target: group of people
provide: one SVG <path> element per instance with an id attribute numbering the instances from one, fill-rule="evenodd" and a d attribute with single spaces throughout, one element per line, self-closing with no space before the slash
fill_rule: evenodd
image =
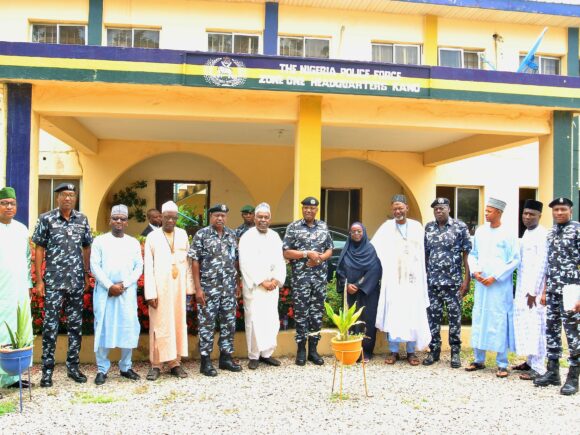
<path id="1" fill-rule="evenodd" d="M 196 233 L 190 245 L 186 231 L 177 227 L 178 206 L 168 200 L 156 214 L 151 209 L 143 254 L 138 240 L 126 234 L 129 215 L 126 205 L 115 205 L 111 211 L 108 233 L 93 238 L 86 216 L 75 210 L 76 187 L 66 182 L 56 187 L 58 208 L 40 216 L 32 237 L 35 247 L 36 293 L 44 299 L 43 345 L 41 387 L 53 386 L 54 356 L 61 307 L 64 301 L 69 342 L 66 364 L 68 377 L 81 384 L 88 380 L 79 368 L 83 296 L 91 274 L 96 281 L 93 296 L 97 385 L 105 384 L 110 367 L 109 350 L 121 348 L 120 375 L 135 381 L 141 377 L 132 369 L 132 351 L 138 344 L 140 329 L 137 313 L 137 282 L 142 274 L 150 321 L 149 337 L 150 367 L 146 379 L 156 381 L 165 366 L 174 377 L 188 377 L 180 359 L 189 355 L 186 316 L 188 305 L 197 305 L 199 332 L 200 372 L 208 377 L 219 374 L 211 361 L 216 323 L 219 327 L 219 369 L 240 372 L 242 366 L 233 357 L 237 299 L 243 296 L 249 369 L 257 369 L 260 364 L 279 366 L 281 362 L 273 357 L 279 329 L 278 291 L 286 279 L 286 262 L 290 263 L 296 330 L 296 365 L 325 364 L 317 350 L 327 289 L 328 263 L 333 251 L 333 242 L 326 224 L 317 218 L 319 200 L 309 196 L 302 201 L 302 218 L 288 225 L 283 241 L 270 227 L 271 211 L 267 203 L 242 208 L 243 224 L 234 231 L 227 226 L 228 206 L 219 203 L 208 210 L 209 225 Z M 385 361 L 390 365 L 401 359 L 400 345 L 404 345 L 407 362 L 414 366 L 421 364 L 415 350 L 430 349 L 422 364 L 428 366 L 440 361 L 443 306 L 447 307 L 452 368 L 461 367 L 461 299 L 469 291 L 471 278 L 476 279 L 471 340 L 475 358 L 465 370 L 476 371 L 485 367 L 486 351 L 497 352 L 497 377 L 508 377 L 508 349 L 528 357 L 526 363 L 514 368 L 524 370 L 520 378 L 532 380 L 537 386 L 561 384 L 558 359 L 562 356 L 561 327 L 563 323 L 568 342 L 570 368 L 561 394 L 577 393 L 580 358 L 580 269 L 580 223 L 571 220 L 572 201 L 560 197 L 550 203 L 556 224 L 549 232 L 539 225 L 543 205 L 537 201 L 526 201 L 522 218 L 527 229 L 520 243 L 500 223 L 506 203 L 490 197 L 485 210 L 486 224 L 477 229 L 472 244 L 466 224 L 450 216 L 450 200 L 438 197 L 432 204 L 435 219 L 425 226 L 407 217 L 409 207 L 405 195 L 395 195 L 390 202 L 393 218 L 384 222 L 370 241 L 363 223 L 353 223 L 337 264 L 337 288 L 344 291 L 349 305 L 363 306 L 364 325 L 357 325 L 353 332 L 364 332 L 362 360 L 373 358 L 377 329 L 386 333 L 390 352 Z M 15 190 L 7 187 L 0 190 L 0 238 L 13 249 L 0 251 L 0 320 L 15 321 L 16 305 L 27 298 L 31 283 L 28 232 L 25 226 L 13 220 L 17 206 Z M 12 385 L 16 380 L 0 373 L 0 386 Z M 515 296 L 511 277 L 518 268 Z M 547 369 L 542 365 L 547 354 Z M 2 330 L 0 340 L 6 341 Z"/>

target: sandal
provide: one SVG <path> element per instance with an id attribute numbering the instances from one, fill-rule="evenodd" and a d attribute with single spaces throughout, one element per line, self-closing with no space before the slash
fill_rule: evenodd
<path id="1" fill-rule="evenodd" d="M 399 358 L 399 353 L 391 353 L 385 360 L 385 364 L 393 365 L 397 361 L 401 358 Z"/>
<path id="2" fill-rule="evenodd" d="M 483 370 L 485 368 L 485 364 L 482 363 L 472 362 L 469 366 L 465 368 L 466 371 L 471 372 L 479 370 Z"/>
<path id="3" fill-rule="evenodd" d="M 525 360 L 524 362 L 518 365 L 514 366 L 512 366 L 512 370 L 519 371 L 529 371 L 531 368 Z"/>
<path id="4" fill-rule="evenodd" d="M 509 374 L 507 368 L 498 368 L 497 372 L 496 373 L 496 377 L 501 378 L 507 378 Z"/>
<path id="5" fill-rule="evenodd" d="M 412 366 L 416 366 L 420 364 L 420 360 L 419 359 L 416 355 L 415 353 L 411 353 L 407 355 L 407 359 L 408 363 Z"/>

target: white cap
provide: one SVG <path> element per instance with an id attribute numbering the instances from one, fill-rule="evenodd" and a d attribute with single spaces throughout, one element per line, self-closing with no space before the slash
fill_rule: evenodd
<path id="1" fill-rule="evenodd" d="M 176 203 L 172 201 L 168 201 L 162 205 L 161 211 L 162 213 L 169 212 L 178 212 L 178 207 Z"/>

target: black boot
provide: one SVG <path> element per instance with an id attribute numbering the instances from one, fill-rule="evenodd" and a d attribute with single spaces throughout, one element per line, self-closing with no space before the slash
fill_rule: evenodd
<path id="1" fill-rule="evenodd" d="M 316 365 L 323 365 L 324 361 L 322 357 L 318 354 L 317 349 L 318 340 L 310 338 L 308 342 L 308 360 L 315 364 Z"/>
<path id="2" fill-rule="evenodd" d="M 559 362 L 559 359 L 549 359 L 547 365 L 547 370 L 545 374 L 539 377 L 534 380 L 534 385 L 543 387 L 550 385 L 561 385 Z"/>
<path id="3" fill-rule="evenodd" d="M 299 366 L 304 366 L 306 362 L 306 344 L 304 341 L 302 342 L 297 343 L 298 348 L 297 349 L 297 353 L 295 363 Z"/>
<path id="4" fill-rule="evenodd" d="M 219 368 L 225 370 L 227 370 L 233 372 L 238 372 L 242 370 L 242 367 L 233 360 L 230 354 L 222 352 L 221 354 L 220 352 L 219 364 Z"/>
<path id="5" fill-rule="evenodd" d="M 429 366 L 440 360 L 440 350 L 432 350 L 423 361 L 422 364 L 426 366 Z"/>
<path id="6" fill-rule="evenodd" d="M 461 364 L 460 349 L 452 348 L 451 351 L 451 359 L 450 366 L 453 368 L 460 368 Z"/>
<path id="7" fill-rule="evenodd" d="M 201 355 L 201 360 L 200 373 L 201 373 L 206 376 L 213 377 L 217 376 L 218 374 L 213 365 L 212 364 L 210 356 L 205 356 Z"/>
<path id="8" fill-rule="evenodd" d="M 42 373 L 40 384 L 41 387 L 44 388 L 52 387 L 53 386 L 52 377 L 53 373 L 53 369 L 52 368 L 48 369 L 43 368 Z"/>
<path id="9" fill-rule="evenodd" d="M 578 385 L 580 369 L 580 366 L 576 365 L 577 366 L 570 366 L 566 381 L 560 390 L 560 394 L 565 395 L 575 395 L 578 391 Z"/>

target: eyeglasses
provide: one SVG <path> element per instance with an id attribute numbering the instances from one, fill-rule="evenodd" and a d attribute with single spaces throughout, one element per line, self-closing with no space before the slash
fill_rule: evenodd
<path id="1" fill-rule="evenodd" d="M 17 204 L 16 201 L 0 201 L 0 205 L 4 207 L 16 207 Z"/>
<path id="2" fill-rule="evenodd" d="M 67 198 L 72 199 L 76 198 L 76 193 L 60 193 L 59 195 L 64 198 Z"/>
<path id="3" fill-rule="evenodd" d="M 111 217 L 112 222 L 113 221 L 118 221 L 125 222 L 129 219 L 126 217 Z"/>
<path id="4" fill-rule="evenodd" d="M 363 234 L 363 231 L 361 230 L 352 230 L 351 229 L 350 234 Z"/>

